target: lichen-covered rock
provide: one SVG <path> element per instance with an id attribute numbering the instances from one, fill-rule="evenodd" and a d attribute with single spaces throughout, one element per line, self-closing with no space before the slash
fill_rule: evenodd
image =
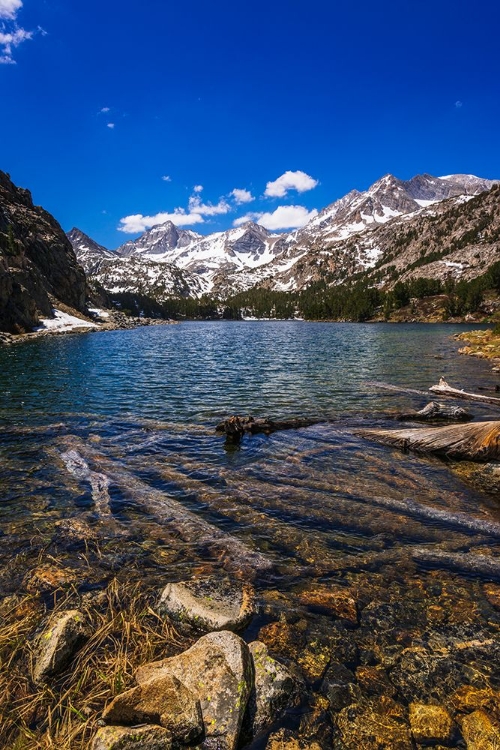
<path id="1" fill-rule="evenodd" d="M 466 743 L 467 750 L 497 750 L 500 746 L 500 723 L 495 722 L 484 710 L 477 710 L 463 718 L 462 723 L 462 733 Z"/>
<path id="2" fill-rule="evenodd" d="M 18 333 L 31 330 L 38 322 L 40 316 L 50 318 L 56 300 L 78 311 L 85 312 L 86 281 L 84 272 L 77 262 L 75 254 L 61 227 L 53 217 L 41 208 L 34 205 L 29 191 L 15 186 L 7 174 L 0 172 L 0 330 Z"/>
<path id="3" fill-rule="evenodd" d="M 335 722 L 342 748 L 346 750 L 396 750 L 412 750 L 413 746 L 403 707 L 388 698 L 382 698 L 377 701 L 363 701 L 358 704 L 354 704 L 341 710 L 335 718 Z"/>
<path id="4" fill-rule="evenodd" d="M 205 732 L 205 738 L 202 744 L 203 750 L 232 750 L 236 747 L 242 722 L 252 685 L 253 671 L 248 647 L 242 639 L 231 631 L 218 631 L 203 636 L 191 648 L 177 656 L 160 661 L 147 664 L 137 670 L 135 677 L 139 686 L 150 680 L 168 676 L 177 677 L 200 702 Z"/>
<path id="5" fill-rule="evenodd" d="M 67 664 L 87 636 L 87 630 L 82 613 L 77 610 L 69 610 L 56 613 L 50 620 L 47 627 L 39 637 L 36 646 L 37 650 L 33 672 L 33 679 L 35 683 L 42 682 L 48 677 L 61 671 Z"/>
<path id="6" fill-rule="evenodd" d="M 184 743 L 192 742 L 203 733 L 203 721 L 199 702 L 185 686 L 176 678 L 171 675 L 167 675 L 158 679 L 153 679 L 129 690 L 117 696 L 106 708 L 103 714 L 103 719 L 110 724 L 136 725 L 145 723 L 150 724 L 160 724 L 171 732 L 174 739 Z"/>
<path id="7" fill-rule="evenodd" d="M 257 735 L 262 729 L 271 724 L 279 718 L 290 704 L 296 684 L 290 672 L 281 664 L 269 656 L 268 650 L 265 644 L 256 641 L 249 644 L 249 648 L 253 663 L 255 676 L 254 687 L 249 700 L 249 709 L 253 736 Z"/>
<path id="8" fill-rule="evenodd" d="M 158 606 L 159 611 L 208 631 L 223 630 L 240 630 L 246 626 L 254 613 L 254 593 L 251 585 L 214 577 L 202 579 L 197 578 L 182 582 L 168 584 L 163 591 Z"/>
<path id="9" fill-rule="evenodd" d="M 135 727 L 128 727 L 110 726 L 100 728 L 94 738 L 90 750 L 169 750 L 173 747 L 171 733 L 166 729 L 160 726 L 146 725 Z"/>
<path id="10" fill-rule="evenodd" d="M 453 723 L 452 718 L 446 709 L 440 706 L 417 703 L 411 703 L 409 707 L 409 716 L 411 731 L 412 735 L 416 742 L 427 744 L 439 742 L 446 744 L 450 742 L 453 736 Z"/>

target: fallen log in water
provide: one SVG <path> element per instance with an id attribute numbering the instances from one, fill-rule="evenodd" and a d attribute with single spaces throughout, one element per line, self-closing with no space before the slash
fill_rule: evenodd
<path id="1" fill-rule="evenodd" d="M 471 414 L 461 407 L 455 406 L 449 406 L 432 401 L 419 411 L 414 411 L 398 414 L 396 418 L 400 421 L 406 420 L 427 422 L 438 421 L 442 421 L 463 422 L 470 421 L 474 418 Z"/>
<path id="2" fill-rule="evenodd" d="M 216 426 L 216 431 L 225 433 L 226 437 L 226 442 L 235 444 L 239 443 L 245 433 L 254 434 L 262 433 L 269 434 L 279 431 L 307 427 L 319 423 L 320 420 L 315 419 L 299 418 L 284 420 L 271 420 L 267 418 L 242 417 L 235 415 L 223 421 Z"/>
<path id="3" fill-rule="evenodd" d="M 175 531 L 184 542 L 201 547 L 205 547 L 228 564 L 234 570 L 243 570 L 249 575 L 253 572 L 272 568 L 272 562 L 259 552 L 253 550 L 237 538 L 221 531 L 211 524 L 200 518 L 165 493 L 155 489 L 119 467 L 114 462 L 86 446 L 84 442 L 76 438 L 67 438 L 66 444 L 77 471 L 82 471 L 81 478 L 88 480 L 84 467 L 88 467 L 87 461 L 98 460 L 100 468 L 106 469 L 106 481 L 114 483 L 133 501 L 168 528 Z"/>
<path id="4" fill-rule="evenodd" d="M 479 461 L 496 460 L 500 459 L 500 421 L 487 421 L 470 424 L 431 428 L 418 428 L 395 430 L 368 429 L 356 431 L 357 435 L 388 445 L 396 447 L 406 452 L 410 450 L 418 453 L 439 455 L 462 460 Z"/>
<path id="5" fill-rule="evenodd" d="M 442 378 L 441 378 L 438 385 L 432 386 L 428 390 L 441 396 L 480 402 L 495 405 L 500 407 L 500 398 L 487 396 L 486 395 L 470 393 L 452 387 Z"/>
<path id="6" fill-rule="evenodd" d="M 446 567 L 462 572 L 472 573 L 486 578 L 495 580 L 500 579 L 500 560 L 486 555 L 478 555 L 467 553 L 452 553 L 439 550 L 430 549 L 422 548 L 416 548 L 411 551 L 411 556 L 415 562 L 441 568 Z"/>

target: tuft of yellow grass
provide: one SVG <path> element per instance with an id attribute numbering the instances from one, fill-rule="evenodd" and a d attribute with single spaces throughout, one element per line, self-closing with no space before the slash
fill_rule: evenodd
<path id="1" fill-rule="evenodd" d="M 119 583 L 115 578 L 106 590 L 90 598 L 80 597 L 74 589 L 61 598 L 52 612 L 48 612 L 38 596 L 12 597 L 2 608 L 0 625 L 0 750 L 34 750 L 52 748 L 59 750 L 86 750 L 99 725 L 100 715 L 105 705 L 115 696 L 132 685 L 132 674 L 138 666 L 152 660 L 168 657 L 192 645 L 176 631 L 170 620 L 157 614 L 152 607 L 151 594 L 142 590 L 140 584 Z M 44 626 L 48 617 L 55 612 L 77 607 L 81 610 L 90 626 L 91 636 L 62 674 L 39 686 L 34 685 L 30 677 L 36 653 L 35 638 Z"/>

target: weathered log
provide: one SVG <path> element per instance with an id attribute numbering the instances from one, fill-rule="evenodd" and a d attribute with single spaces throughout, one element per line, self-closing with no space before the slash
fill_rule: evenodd
<path id="1" fill-rule="evenodd" d="M 480 394 L 469 393 L 462 390 L 451 387 L 443 378 L 441 378 L 438 385 L 431 386 L 428 391 L 447 397 L 491 404 L 500 407 L 500 398 L 488 396 Z"/>
<path id="2" fill-rule="evenodd" d="M 473 416 L 462 407 L 454 406 L 449 406 L 432 401 L 419 411 L 413 411 L 399 414 L 396 418 L 401 421 L 405 420 L 430 422 L 435 421 L 450 421 L 463 422 L 472 420 Z"/>
<path id="3" fill-rule="evenodd" d="M 235 415 L 223 421 L 216 426 L 216 431 L 225 433 L 227 443 L 238 444 L 245 433 L 254 434 L 262 433 L 269 434 L 279 431 L 293 429 L 297 429 L 310 426 L 319 422 L 317 419 L 297 418 L 285 420 L 271 420 L 267 418 L 242 417 Z"/>
<path id="4" fill-rule="evenodd" d="M 500 456 L 500 421 L 487 421 L 470 424 L 431 428 L 419 428 L 396 430 L 390 430 L 368 429 L 357 431 L 358 435 L 389 445 L 394 446 L 406 452 L 411 450 L 418 453 L 439 455 L 462 460 L 479 461 L 498 460 Z"/>

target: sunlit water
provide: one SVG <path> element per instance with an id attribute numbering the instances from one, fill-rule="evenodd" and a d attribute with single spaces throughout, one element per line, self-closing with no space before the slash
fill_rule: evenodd
<path id="1" fill-rule="evenodd" d="M 424 565 L 413 556 L 415 549 L 437 550 L 471 559 L 471 555 L 500 556 L 499 536 L 475 532 L 454 521 L 436 520 L 393 504 L 409 498 L 428 508 L 500 523 L 500 502 L 465 483 L 442 461 L 403 454 L 358 437 L 357 427 L 397 426 L 392 417 L 397 411 L 423 407 L 428 397 L 377 388 L 374 381 L 425 391 L 443 376 L 453 385 L 467 389 L 493 388 L 498 379 L 484 362 L 461 356 L 451 335 L 465 327 L 454 326 L 228 322 L 224 323 L 189 323 L 132 330 L 48 338 L 0 350 L 0 595 L 19 590 L 30 567 L 49 557 L 76 572 L 81 591 L 100 587 L 113 575 L 138 579 L 159 590 L 169 580 L 213 572 L 252 577 L 259 595 L 260 613 L 246 637 L 254 637 L 262 624 L 283 617 L 293 623 L 302 617 L 315 634 L 330 632 L 332 617 L 300 597 L 316 586 L 339 585 L 357 593 L 359 609 L 369 613 L 381 602 L 405 607 L 411 621 L 425 591 L 428 607 L 443 608 L 443 585 L 449 610 L 437 624 L 442 630 L 468 626 L 475 632 L 490 632 L 500 618 L 483 591 L 483 579 L 467 566 Z M 213 426 L 232 414 L 272 417 L 312 417 L 319 423 L 309 428 L 244 438 L 238 450 L 227 450 Z M 379 622 L 362 616 L 358 643 L 378 632 L 402 627 L 395 614 Z M 482 419 L 494 416 L 489 407 L 474 406 L 474 414 Z M 419 632 L 432 625 L 429 613 Z M 415 623 L 405 622 L 411 640 Z M 490 665 L 487 681 L 497 679 Z M 320 672 L 305 674 L 314 683 Z M 72 521 L 85 524 L 75 531 Z"/>

